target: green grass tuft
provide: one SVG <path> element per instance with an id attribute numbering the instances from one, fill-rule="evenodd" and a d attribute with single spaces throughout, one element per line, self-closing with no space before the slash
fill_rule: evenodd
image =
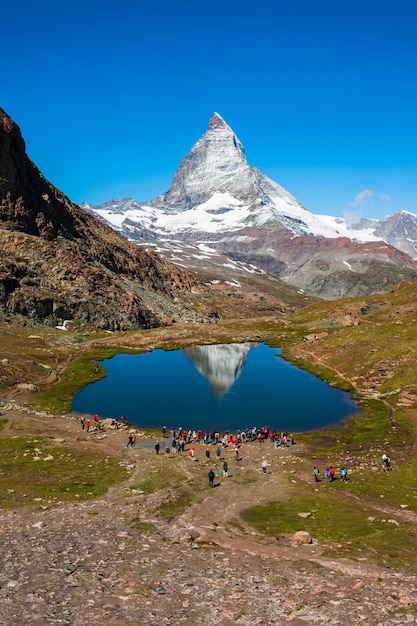
<path id="1" fill-rule="evenodd" d="M 45 505 L 50 506 L 61 502 L 80 501 L 94 499 L 104 494 L 108 488 L 128 478 L 128 473 L 124 465 L 114 459 L 104 458 L 100 453 L 71 447 L 54 447 L 49 438 L 17 438 L 0 439 L 0 508 L 16 508 L 22 506 L 32 507 Z"/>

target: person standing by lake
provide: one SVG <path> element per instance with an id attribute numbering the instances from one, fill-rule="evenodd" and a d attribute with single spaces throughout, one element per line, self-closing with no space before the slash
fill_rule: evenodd
<path id="1" fill-rule="evenodd" d="M 384 453 L 382 456 L 383 467 L 383 471 L 386 472 L 392 471 L 391 470 L 391 460 L 390 456 Z"/>
<path id="2" fill-rule="evenodd" d="M 223 470 L 223 477 L 227 478 L 228 476 L 228 465 L 226 461 L 224 461 L 223 464 L 222 468 Z"/>

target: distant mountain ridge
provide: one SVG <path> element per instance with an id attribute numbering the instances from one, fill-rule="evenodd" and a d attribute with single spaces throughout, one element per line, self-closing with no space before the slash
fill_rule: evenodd
<path id="1" fill-rule="evenodd" d="M 417 216 L 401 211 L 383 220 L 363 220 L 354 227 L 341 218 L 312 214 L 285 189 L 267 177 L 257 168 L 248 165 L 242 144 L 232 130 L 217 112 L 210 118 L 207 132 L 200 138 L 181 162 L 169 190 L 151 201 L 141 203 L 131 199 L 112 200 L 101 205 L 83 205 L 89 210 L 128 237 L 141 243 L 154 244 L 170 240 L 196 246 L 202 250 L 225 254 L 232 259 L 255 265 L 290 284 L 327 298 L 361 294 L 379 290 L 416 274 L 417 242 Z"/>

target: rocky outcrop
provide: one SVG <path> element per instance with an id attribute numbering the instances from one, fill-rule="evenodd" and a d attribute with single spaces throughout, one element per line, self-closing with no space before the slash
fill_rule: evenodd
<path id="1" fill-rule="evenodd" d="M 391 245 L 397 248 L 415 259 L 417 258 L 417 216 L 405 211 L 399 211 L 393 215 L 389 216 L 376 223 L 375 234 Z"/>
<path id="2" fill-rule="evenodd" d="M 25 144 L 19 129 L 4 111 L 0 109 L 0 310 L 53 324 L 63 319 L 81 320 L 107 330 L 119 330 L 154 327 L 163 324 L 163 318 L 197 320 L 191 309 L 187 311 L 178 299 L 180 295 L 200 288 L 193 278 L 151 252 L 140 249 L 73 203 L 63 194 L 49 183 L 26 155 Z"/>
<path id="3" fill-rule="evenodd" d="M 57 190 L 50 185 L 26 155 L 25 144 L 17 125 L 0 108 L 0 220 L 4 227 L 39 236 L 51 240 L 58 236 L 71 237 L 76 237 L 79 233 L 67 199 Z"/>
<path id="4" fill-rule="evenodd" d="M 361 243 L 342 237 L 333 239 L 309 236 L 288 237 L 286 230 L 249 228 L 241 231 L 239 239 L 225 237 L 215 245 L 218 250 L 239 261 L 254 264 L 291 285 L 326 299 L 330 299 L 356 295 L 365 295 L 385 290 L 405 280 L 417 277 L 417 263 L 406 254 L 382 241 Z"/>

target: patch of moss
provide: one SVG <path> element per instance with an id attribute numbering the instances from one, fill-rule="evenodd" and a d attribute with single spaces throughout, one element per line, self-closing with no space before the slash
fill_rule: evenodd
<path id="1" fill-rule="evenodd" d="M 99 452 L 71 447 L 54 447 L 49 438 L 15 438 L 0 439 L 0 508 L 16 508 L 22 506 L 29 506 L 54 505 L 60 502 L 79 501 L 93 499 L 104 494 L 109 487 L 128 479 L 128 474 L 125 465 L 112 458 L 105 458 Z"/>
<path id="2" fill-rule="evenodd" d="M 152 523 L 144 521 L 145 520 L 140 519 L 140 517 L 135 517 L 130 521 L 130 525 L 132 525 L 137 531 L 142 532 L 151 532 L 156 530 L 156 527 Z"/>
<path id="3" fill-rule="evenodd" d="M 185 510 L 191 506 L 195 498 L 195 494 L 191 488 L 187 486 L 188 487 L 179 487 L 161 504 L 154 510 L 160 517 L 168 522 L 173 520 L 176 517 L 182 514 Z"/>
<path id="4" fill-rule="evenodd" d="M 179 472 L 177 468 L 172 466 L 169 459 L 164 459 L 163 463 L 148 470 L 145 477 L 138 483 L 131 486 L 131 489 L 136 489 L 142 491 L 144 494 L 149 495 L 174 485 L 181 480 L 182 476 L 181 472 Z"/>

